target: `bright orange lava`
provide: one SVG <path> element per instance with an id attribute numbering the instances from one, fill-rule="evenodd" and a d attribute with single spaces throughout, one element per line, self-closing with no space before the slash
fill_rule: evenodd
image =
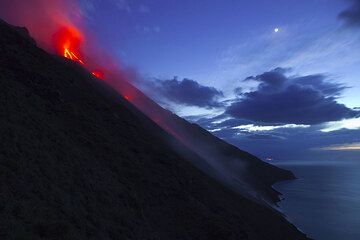
<path id="1" fill-rule="evenodd" d="M 80 51 L 80 47 L 83 42 L 83 37 L 81 33 L 74 27 L 68 26 L 63 26 L 54 34 L 53 39 L 53 43 L 55 48 L 58 53 L 59 54 L 65 57 L 74 61 L 76 61 L 84 65 L 84 61 L 81 58 Z"/>
<path id="2" fill-rule="evenodd" d="M 75 53 L 71 52 L 68 48 L 64 47 L 64 53 L 63 55 L 64 57 L 74 61 L 76 61 L 83 65 L 84 65 L 84 62 L 78 57 L 77 57 Z"/>
<path id="3" fill-rule="evenodd" d="M 79 63 L 85 67 L 85 68 L 89 69 L 89 66 L 86 65 L 84 59 L 83 61 L 82 55 L 80 51 L 81 46 L 83 42 L 83 36 L 75 27 L 67 26 L 63 26 L 54 34 L 53 39 L 53 43 L 55 47 L 58 54 L 66 58 Z M 90 70 L 91 74 L 96 77 L 100 79 L 104 79 L 105 77 L 103 71 L 96 69 L 98 70 Z"/>

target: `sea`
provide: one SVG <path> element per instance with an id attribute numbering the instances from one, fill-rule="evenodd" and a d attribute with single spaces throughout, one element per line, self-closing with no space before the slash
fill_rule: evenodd
<path id="1" fill-rule="evenodd" d="M 298 179 L 277 183 L 273 187 L 282 193 L 282 200 L 279 204 L 280 211 L 284 213 L 289 221 L 295 225 L 300 230 L 306 234 L 311 238 L 317 240 L 360 240 L 360 161 L 322 161 L 284 162 L 276 163 L 275 165 L 292 171 Z"/>

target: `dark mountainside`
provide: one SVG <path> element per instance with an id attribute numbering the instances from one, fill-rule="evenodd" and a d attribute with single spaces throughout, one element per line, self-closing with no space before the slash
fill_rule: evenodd
<path id="1" fill-rule="evenodd" d="M 171 239 L 255 239 L 294 240 L 306 238 L 277 211 L 237 194 L 193 166 L 184 156 L 201 163 L 201 158 L 175 140 L 121 97 L 115 98 L 109 94 L 109 90 L 77 65 L 59 57 L 53 56 L 36 47 L 24 28 L 16 28 L 0 21 L 0 165 L 0 239 Z M 254 176 L 263 176 L 254 185 L 264 186 L 269 183 L 291 177 L 290 173 L 262 164 L 254 164 L 249 167 Z M 229 145 L 200 129 L 201 135 L 195 134 L 197 138 L 206 139 L 214 146 L 214 142 L 228 151 L 229 156 L 239 154 L 251 161 L 258 162 L 256 158 Z M 175 144 L 185 155 L 181 155 L 174 148 Z"/>
<path id="2" fill-rule="evenodd" d="M 113 86 L 118 91 L 124 95 L 133 95 L 131 101 L 135 106 L 178 139 L 189 149 L 201 157 L 196 159 L 187 156 L 196 166 L 233 189 L 250 198 L 269 204 L 279 201 L 278 193 L 271 186 L 276 182 L 284 180 L 294 179 L 294 175 L 289 171 L 284 170 L 264 162 L 254 156 L 235 147 L 216 137 L 196 124 L 191 124 L 171 112 L 164 109 L 126 81 L 118 82 L 113 83 L 108 83 Z M 183 150 L 179 152 L 183 155 Z M 179 150 L 178 146 L 174 149 Z"/>

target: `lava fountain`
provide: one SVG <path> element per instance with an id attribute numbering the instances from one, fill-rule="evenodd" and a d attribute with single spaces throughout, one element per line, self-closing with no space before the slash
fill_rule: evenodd
<path id="1" fill-rule="evenodd" d="M 104 79 L 105 77 L 104 71 L 99 69 L 91 70 L 87 64 L 86 64 L 80 49 L 82 44 L 83 44 L 84 38 L 79 30 L 72 26 L 62 26 L 53 36 L 53 45 L 56 50 L 57 54 L 76 62 L 82 65 L 90 71 L 92 75 L 100 79 Z"/>
<path id="2" fill-rule="evenodd" d="M 53 43 L 54 47 L 59 55 L 64 56 L 64 57 L 77 62 L 81 64 L 81 65 L 85 65 L 85 64 L 80 54 L 80 47 L 83 41 L 83 37 L 82 35 L 75 27 L 63 26 L 53 35 Z"/>
<path id="3" fill-rule="evenodd" d="M 177 124 L 172 121 L 172 115 L 163 109 L 150 99 L 143 94 L 128 81 L 131 77 L 127 71 L 124 71 L 118 67 L 118 61 L 110 55 L 100 51 L 98 47 L 94 42 L 88 43 L 88 38 L 92 39 L 92 32 L 86 31 L 82 23 L 83 21 L 81 11 L 76 0 L 0 0 L 0 16 L 11 23 L 20 26 L 26 26 L 32 36 L 41 47 L 49 52 L 54 53 L 77 63 L 84 67 L 95 77 L 102 80 L 107 84 L 113 88 L 128 101 L 134 105 L 167 132 L 183 142 L 185 142 L 181 136 L 183 131 L 177 128 Z M 79 30 L 84 28 L 84 31 Z"/>

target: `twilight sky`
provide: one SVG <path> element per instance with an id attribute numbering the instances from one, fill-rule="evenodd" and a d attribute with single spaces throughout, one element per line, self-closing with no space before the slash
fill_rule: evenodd
<path id="1" fill-rule="evenodd" d="M 360 133 L 360 32 L 360 0 L 275 0 L 269 1 L 211 0 L 203 1 L 183 0 L 81 0 L 81 9 L 86 21 L 86 26 L 98 35 L 100 43 L 119 58 L 122 64 L 139 72 L 138 78 L 133 83 L 162 105 L 189 120 L 197 123 L 225 140 L 262 157 L 271 155 L 278 159 L 308 159 L 337 156 L 340 152 L 353 157 L 359 157 Z"/>
<path id="2" fill-rule="evenodd" d="M 360 131 L 360 0 L 250 0 L 181 0 L 79 0 L 86 27 L 98 36 L 98 41 L 126 67 L 136 69 L 139 76 L 133 83 L 163 106 L 183 117 L 202 126 L 221 138 L 261 157 L 272 155 L 277 159 L 298 159 L 331 158 L 341 153 L 349 157 L 359 157 Z"/>

